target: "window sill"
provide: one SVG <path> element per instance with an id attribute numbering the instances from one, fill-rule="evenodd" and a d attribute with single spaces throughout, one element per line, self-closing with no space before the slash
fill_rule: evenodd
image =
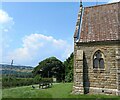
<path id="1" fill-rule="evenodd" d="M 105 71 L 105 69 L 104 69 L 100 68 L 102 69 L 98 68 L 94 68 L 93 71 Z"/>

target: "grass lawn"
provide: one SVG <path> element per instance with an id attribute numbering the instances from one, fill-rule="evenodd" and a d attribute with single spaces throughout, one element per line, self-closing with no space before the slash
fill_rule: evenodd
<path id="1" fill-rule="evenodd" d="M 120 97 L 116 96 L 112 96 L 100 95 L 73 95 L 71 94 L 72 88 L 72 83 L 60 83 L 56 84 L 53 84 L 52 88 L 42 89 L 38 89 L 38 85 L 33 85 L 37 88 L 33 89 L 32 88 L 31 86 L 30 86 L 14 87 L 16 88 L 3 89 L 2 93 L 2 97 L 5 98 L 99 98 L 99 99 L 98 100 L 102 100 L 104 99 L 100 99 L 101 98 L 113 98 L 110 100 L 115 99 L 120 100 Z M 90 99 L 92 100 L 94 99 Z"/>

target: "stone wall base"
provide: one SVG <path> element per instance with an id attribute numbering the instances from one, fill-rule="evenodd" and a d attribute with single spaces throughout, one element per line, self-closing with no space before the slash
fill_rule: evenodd
<path id="1" fill-rule="evenodd" d="M 73 89 L 72 94 L 84 94 L 84 90 L 83 87 L 79 87 L 73 86 Z"/>
<path id="2" fill-rule="evenodd" d="M 120 92 L 116 89 L 101 88 L 91 87 L 89 89 L 89 94 L 99 94 L 112 95 L 118 95 L 118 92 Z"/>
<path id="3" fill-rule="evenodd" d="M 86 88 L 88 87 L 84 88 L 86 89 L 89 91 L 87 94 L 97 94 L 110 95 L 120 95 L 120 90 L 114 89 L 101 88 L 91 87 Z M 84 94 L 84 89 L 83 87 L 79 87 L 73 86 L 73 92 L 71 93 L 76 94 Z"/>

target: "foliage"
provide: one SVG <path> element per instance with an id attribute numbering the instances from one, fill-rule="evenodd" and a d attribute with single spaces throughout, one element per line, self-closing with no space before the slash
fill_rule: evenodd
<path id="1" fill-rule="evenodd" d="M 34 85 L 35 87 L 35 89 L 31 89 L 33 88 L 30 86 L 17 87 L 8 89 L 3 89 L 2 94 L 3 98 L 38 98 L 36 99 L 41 98 L 73 98 L 73 100 L 75 99 L 76 100 L 76 99 L 79 100 L 85 100 L 83 99 L 87 100 L 85 99 L 90 100 L 114 100 L 114 99 L 116 100 L 120 100 L 120 97 L 118 96 L 102 95 L 75 95 L 71 94 L 72 89 L 72 85 L 74 84 L 71 83 L 55 83 L 57 84 L 53 84 L 52 88 L 49 88 L 41 90 L 38 89 L 39 86 L 38 85 Z"/>
<path id="2" fill-rule="evenodd" d="M 37 76 L 34 78 L 19 78 L 15 77 L 3 76 L 2 79 L 2 88 L 7 88 L 19 86 L 25 86 L 39 83 L 41 79 L 42 78 Z"/>
<path id="3" fill-rule="evenodd" d="M 17 66 L 5 65 L 1 65 L 0 67 L 2 67 L 2 88 L 7 88 L 19 86 L 24 86 L 33 84 L 38 83 L 38 80 L 35 80 L 33 77 L 33 73 L 31 72 L 33 68 L 28 66 Z"/>
<path id="4" fill-rule="evenodd" d="M 29 84 L 33 83 L 33 79 L 31 78 L 26 78 L 28 79 L 24 78 L 20 78 L 10 77 L 3 77 L 2 80 L 2 88 L 6 88 L 11 87 L 20 86 L 31 85 Z"/>
<path id="5" fill-rule="evenodd" d="M 26 86 L 34 84 L 39 84 L 41 82 L 52 82 L 52 78 L 41 78 L 40 75 L 37 75 L 33 78 L 20 78 L 12 77 L 8 77 L 6 76 L 2 77 L 2 88 L 8 88 L 20 86 Z"/>
<path id="6" fill-rule="evenodd" d="M 43 78 L 39 81 L 42 82 L 53 82 L 53 78 Z"/>
<path id="7" fill-rule="evenodd" d="M 10 77 L 8 76 L 12 77 L 23 78 L 32 78 L 33 76 L 32 72 L 20 72 L 7 70 L 4 71 L 3 69 L 2 74 L 3 76 L 7 76 Z"/>
<path id="8" fill-rule="evenodd" d="M 73 80 L 73 67 L 74 59 L 74 55 L 75 54 L 71 53 L 70 57 L 67 58 L 65 62 L 64 60 L 65 72 L 65 81 L 68 82 L 72 82 Z"/>
<path id="9" fill-rule="evenodd" d="M 33 84 L 37 84 L 41 81 L 52 81 L 53 76 L 54 77 L 57 78 L 57 82 L 60 82 L 64 80 L 67 82 L 69 82 L 73 81 L 73 55 L 74 57 L 73 52 L 67 60 L 66 58 L 66 62 L 65 60 L 63 64 L 60 60 L 56 59 L 58 58 L 52 57 L 48 58 L 40 62 L 38 66 L 34 68 L 33 73 L 29 72 L 28 74 L 28 72 L 24 72 L 18 73 L 11 71 L 10 74 L 3 74 L 2 82 L 3 84 L 2 83 L 2 88 L 14 87 L 19 86 L 24 86 Z M 33 76 L 34 73 L 34 78 Z"/>
<path id="10" fill-rule="evenodd" d="M 65 71 L 64 70 L 64 66 L 62 62 L 56 58 L 55 57 L 51 57 L 49 58 L 48 58 L 40 62 L 39 65 L 34 68 L 33 72 L 34 76 L 40 74 L 42 78 L 49 78 L 56 77 L 58 81 L 60 81 L 64 80 L 64 75 Z"/>
<path id="11" fill-rule="evenodd" d="M 34 83 L 37 84 L 41 81 L 41 76 L 40 75 L 36 75 L 34 78 Z"/>

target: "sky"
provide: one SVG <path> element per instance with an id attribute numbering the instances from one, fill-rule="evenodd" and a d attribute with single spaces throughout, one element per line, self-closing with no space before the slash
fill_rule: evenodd
<path id="1" fill-rule="evenodd" d="M 65 61 L 70 55 L 73 51 L 73 36 L 77 19 L 79 8 L 79 2 L 2 2 L 2 5 L 0 11 L 0 37 L 1 35 L 0 42 L 1 46 L 2 46 L 0 50 L 0 59 L 1 57 L 0 63 L 6 64 L 10 64 L 12 60 L 14 60 L 14 64 L 17 65 L 24 65 L 31 66 L 35 67 L 41 61 L 49 57 L 53 56 L 57 58 L 62 61 Z M 88 6 L 92 6 L 97 4 L 101 4 L 110 2 L 111 3 L 116 1 L 114 0 L 109 0 L 111 1 L 103 2 L 97 2 L 99 3 L 93 2 L 83 2 L 84 7 Z"/>

